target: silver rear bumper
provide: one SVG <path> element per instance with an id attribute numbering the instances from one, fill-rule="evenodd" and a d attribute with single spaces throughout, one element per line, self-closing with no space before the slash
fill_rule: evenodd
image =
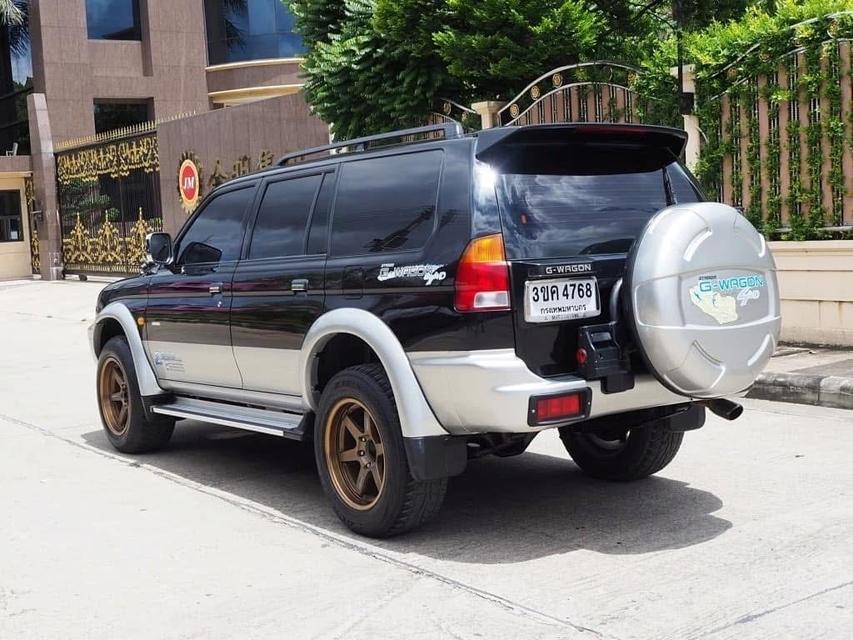
<path id="1" fill-rule="evenodd" d="M 450 432 L 459 434 L 483 432 L 529 432 L 557 426 L 530 428 L 527 422 L 528 403 L 531 396 L 561 393 L 590 387 L 592 394 L 590 417 L 651 407 L 682 403 L 686 401 L 685 397 L 671 392 L 649 375 L 638 376 L 634 389 L 621 393 L 603 394 L 598 380 L 592 382 L 572 376 L 556 379 L 544 379 L 532 373 L 512 349 L 463 352 L 408 352 L 408 356 L 417 379 L 429 404 L 442 426 Z"/>

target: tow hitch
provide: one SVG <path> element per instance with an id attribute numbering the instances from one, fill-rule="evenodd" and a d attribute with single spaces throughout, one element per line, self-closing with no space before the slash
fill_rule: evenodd
<path id="1" fill-rule="evenodd" d="M 577 354 L 578 370 L 582 377 L 588 380 L 602 379 L 602 392 L 606 394 L 622 392 L 632 389 L 635 383 L 634 376 L 630 369 L 630 361 L 625 355 L 625 351 L 621 345 L 625 343 L 620 337 L 621 328 L 618 322 L 611 322 L 606 324 L 585 326 L 579 329 Z"/>

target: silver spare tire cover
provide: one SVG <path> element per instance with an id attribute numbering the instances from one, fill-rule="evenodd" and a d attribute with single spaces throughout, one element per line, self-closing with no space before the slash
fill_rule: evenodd
<path id="1" fill-rule="evenodd" d="M 780 330 L 780 306 L 774 262 L 763 236 L 735 209 L 719 203 L 692 203 L 668 207 L 655 214 L 635 244 L 628 262 L 624 290 L 629 322 L 633 327 L 636 341 L 652 373 L 672 391 L 694 398 L 714 398 L 743 392 L 753 383 L 775 350 Z"/>

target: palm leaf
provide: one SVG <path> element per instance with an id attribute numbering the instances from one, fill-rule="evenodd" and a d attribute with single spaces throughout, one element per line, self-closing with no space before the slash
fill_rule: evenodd
<path id="1" fill-rule="evenodd" d="M 14 26 L 22 24 L 25 16 L 14 0 L 0 0 L 0 24 Z"/>

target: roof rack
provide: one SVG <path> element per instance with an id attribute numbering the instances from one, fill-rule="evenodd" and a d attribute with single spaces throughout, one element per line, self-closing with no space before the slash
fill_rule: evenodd
<path id="1" fill-rule="evenodd" d="M 451 122 L 399 130 L 374 135 L 351 139 L 289 153 L 277 160 L 276 164 L 281 167 L 290 164 L 299 164 L 296 161 L 321 152 L 344 148 L 357 147 L 353 150 L 344 153 L 354 153 L 366 151 L 374 147 L 375 143 L 393 140 L 398 140 L 397 144 L 406 144 L 405 137 L 421 135 L 442 131 L 444 139 L 458 138 L 464 135 L 463 127 L 457 122 Z"/>

